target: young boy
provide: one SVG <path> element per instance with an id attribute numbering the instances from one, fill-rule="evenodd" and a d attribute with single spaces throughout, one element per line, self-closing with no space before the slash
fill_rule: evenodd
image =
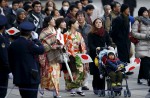
<path id="1" fill-rule="evenodd" d="M 122 78 L 123 76 L 121 71 L 124 67 L 124 63 L 119 60 L 116 56 L 114 51 L 109 51 L 108 49 L 108 52 L 106 64 L 107 68 L 106 66 L 108 74 L 108 75 L 110 78 L 112 83 L 112 87 L 121 86 Z"/>

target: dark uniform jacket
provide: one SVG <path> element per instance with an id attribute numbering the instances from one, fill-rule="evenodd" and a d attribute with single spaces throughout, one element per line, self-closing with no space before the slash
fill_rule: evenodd
<path id="1" fill-rule="evenodd" d="M 2 34 L 0 34 L 0 72 L 4 72 L 8 73 L 9 72 L 9 68 L 8 57 L 8 53 L 7 48 L 8 50 L 9 43 L 7 39 L 7 37 L 6 37 Z"/>
<path id="2" fill-rule="evenodd" d="M 18 85 L 29 84 L 38 84 L 40 81 L 40 74 L 38 68 L 38 66 L 36 58 L 37 55 L 45 53 L 44 52 L 44 48 L 42 44 L 41 44 L 39 40 L 34 40 L 34 42 L 23 37 L 20 37 L 13 42 L 12 43 L 9 48 L 8 51 L 9 55 L 8 53 L 9 58 L 10 66 L 12 73 L 14 77 L 14 81 L 13 79 L 14 84 Z"/>

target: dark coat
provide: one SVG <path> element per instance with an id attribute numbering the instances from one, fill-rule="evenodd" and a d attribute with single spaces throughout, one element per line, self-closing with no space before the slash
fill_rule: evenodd
<path id="1" fill-rule="evenodd" d="M 99 47 L 105 47 L 106 45 L 109 46 L 111 45 L 111 43 L 109 35 L 106 31 L 103 37 L 101 37 L 94 33 L 89 33 L 88 36 L 88 40 L 89 54 L 91 56 L 92 60 L 94 61 L 94 60 L 96 56 L 96 48 Z M 99 74 L 98 66 L 97 68 L 94 63 L 93 61 L 92 63 L 90 63 L 90 72 L 92 75 Z"/>
<path id="2" fill-rule="evenodd" d="M 12 23 L 13 25 L 15 21 L 16 21 L 17 17 L 13 12 L 12 8 L 11 10 L 10 8 L 9 12 L 6 17 L 7 17 L 8 21 L 9 27 L 12 27 Z"/>
<path id="3" fill-rule="evenodd" d="M 36 27 L 34 31 L 38 33 L 39 36 L 43 28 L 43 22 L 45 17 L 44 13 L 43 15 L 41 11 L 40 17 L 42 18 L 40 18 L 34 14 L 33 10 L 29 15 L 28 13 L 27 19 L 28 21 L 33 23 L 35 26 Z M 38 20 L 37 21 L 37 19 L 38 19 Z"/>
<path id="4" fill-rule="evenodd" d="M 116 18 L 112 23 L 112 30 L 111 34 L 110 34 L 114 43 L 116 44 L 118 53 L 118 58 L 123 62 L 129 62 L 130 47 L 131 43 L 129 39 L 129 27 L 130 29 L 129 23 L 125 24 L 126 22 L 126 20 L 125 20 L 123 15 L 122 14 Z"/>
<path id="5" fill-rule="evenodd" d="M 118 69 L 118 65 L 123 64 L 123 65 L 125 64 L 118 59 L 111 61 L 113 60 L 108 59 L 106 62 L 107 68 L 106 69 L 109 74 L 112 70 L 114 72 Z"/>
<path id="6" fill-rule="evenodd" d="M 14 76 L 13 83 L 17 85 L 32 84 L 36 84 L 40 83 L 40 75 L 38 66 L 36 58 L 36 56 L 44 53 L 44 48 L 42 44 L 41 44 L 39 40 L 34 40 L 34 42 L 26 39 L 27 38 L 21 37 L 20 37 L 14 41 L 10 46 L 8 50 L 8 54 L 9 58 L 10 66 L 13 76 Z"/>
<path id="7" fill-rule="evenodd" d="M 18 18 L 17 21 L 16 19 L 12 25 L 12 27 L 14 27 L 18 29 L 20 29 L 19 26 L 22 22 L 27 21 L 29 20 L 25 19 L 24 21 L 18 21 Z"/>
<path id="8" fill-rule="evenodd" d="M 0 34 L 0 72 L 2 72 L 8 74 L 9 72 L 9 68 L 8 55 L 8 51 L 7 51 L 9 44 L 7 38 L 8 37 L 6 37 L 2 34 Z"/>
<path id="9" fill-rule="evenodd" d="M 87 16 L 89 15 L 85 12 L 85 19 L 86 23 L 92 25 L 92 21 L 91 16 Z"/>
<path id="10" fill-rule="evenodd" d="M 137 5 L 137 4 L 136 0 L 123 0 L 123 3 L 126 4 L 131 8 L 135 8 Z"/>
<path id="11" fill-rule="evenodd" d="M 69 12 L 65 18 L 65 21 L 68 26 L 69 21 L 74 18 Z"/>
<path id="12" fill-rule="evenodd" d="M 115 0 L 102 0 L 103 7 L 105 5 L 111 5 L 111 3 Z"/>
<path id="13" fill-rule="evenodd" d="M 68 12 L 65 12 L 62 7 L 59 11 L 60 15 L 64 17 L 66 17 Z"/>

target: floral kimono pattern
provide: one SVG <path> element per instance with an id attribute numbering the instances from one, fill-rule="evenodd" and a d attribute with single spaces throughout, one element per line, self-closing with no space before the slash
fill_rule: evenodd
<path id="1" fill-rule="evenodd" d="M 55 59 L 55 57 L 51 57 L 50 56 L 51 60 L 48 58 L 48 54 L 53 54 L 51 53 L 55 51 L 52 49 L 52 45 L 55 44 L 56 40 L 56 32 L 53 32 L 47 28 L 48 29 L 45 29 L 41 32 L 40 39 L 41 40 L 43 45 L 45 49 L 45 53 L 44 54 L 39 56 L 39 59 L 41 67 L 40 69 L 41 71 L 41 88 L 44 88 L 50 90 L 56 90 L 57 95 L 59 92 L 59 86 L 60 70 L 60 66 Z M 60 54 L 55 54 L 58 55 Z M 55 31 L 54 29 L 53 31 Z"/>
<path id="2" fill-rule="evenodd" d="M 79 32 L 75 32 L 73 35 L 72 33 L 68 31 L 68 33 L 67 31 L 64 35 L 64 39 L 66 50 L 69 54 L 75 57 L 76 66 L 77 70 L 76 72 L 72 72 L 73 78 L 74 81 L 72 82 L 69 75 L 67 71 L 64 71 L 64 76 L 66 84 L 66 89 L 69 89 L 78 88 L 82 86 L 85 76 L 84 72 L 83 65 L 80 58 L 77 56 L 76 55 L 76 54 L 81 53 L 86 53 L 85 45 L 84 40 L 82 36 Z"/>

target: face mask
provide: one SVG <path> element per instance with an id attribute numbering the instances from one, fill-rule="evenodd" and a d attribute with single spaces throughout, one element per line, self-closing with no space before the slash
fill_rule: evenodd
<path id="1" fill-rule="evenodd" d="M 69 7 L 68 6 L 64 6 L 63 9 L 65 11 L 67 11 Z"/>

